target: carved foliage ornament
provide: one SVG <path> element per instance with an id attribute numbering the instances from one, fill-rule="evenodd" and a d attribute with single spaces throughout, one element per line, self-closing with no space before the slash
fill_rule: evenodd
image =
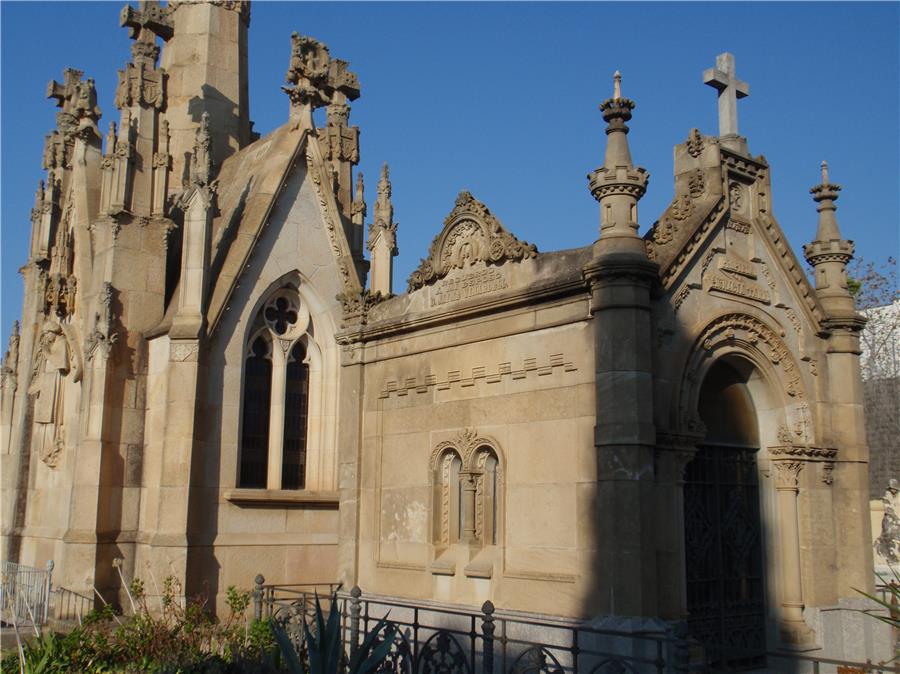
<path id="1" fill-rule="evenodd" d="M 476 453 L 481 447 L 488 447 L 497 452 L 497 443 L 489 437 L 480 435 L 476 429 L 467 428 L 457 432 L 454 437 L 438 444 L 433 450 L 430 462 L 430 466 L 436 466 L 439 459 L 447 449 L 452 449 L 459 453 L 464 471 L 477 471 L 483 469 L 484 463 L 484 457 Z M 500 470 L 499 464 L 496 470 Z"/>
<path id="2" fill-rule="evenodd" d="M 344 292 L 337 295 L 336 299 L 341 303 L 343 312 L 343 323 L 344 327 L 355 324 L 364 325 L 367 323 L 369 310 L 374 306 L 388 298 L 379 291 L 373 292 L 368 289 L 358 292 Z"/>
<path id="3" fill-rule="evenodd" d="M 411 292 L 447 275 L 452 269 L 464 269 L 478 262 L 499 265 L 508 260 L 515 261 L 536 257 L 538 252 L 536 246 L 520 240 L 508 232 L 484 204 L 476 199 L 466 190 L 458 195 L 454 208 L 444 221 L 442 232 L 433 240 L 426 258 L 421 261 L 419 266 L 411 275 L 408 281 L 408 291 Z"/>

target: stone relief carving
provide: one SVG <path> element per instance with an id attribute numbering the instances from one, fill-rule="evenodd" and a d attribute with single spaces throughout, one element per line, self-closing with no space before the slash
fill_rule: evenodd
<path id="1" fill-rule="evenodd" d="M 18 319 L 13 324 L 8 343 L 8 348 L 4 355 L 0 372 L 3 386 L 8 387 L 10 391 L 15 391 L 17 387 L 17 368 L 19 356 L 20 329 Z"/>
<path id="2" fill-rule="evenodd" d="M 534 245 L 520 240 L 508 232 L 484 204 L 476 199 L 468 191 L 462 191 L 457 198 L 454 208 L 444 221 L 444 228 L 431 244 L 428 254 L 408 279 L 408 292 L 414 291 L 447 275 L 451 270 L 468 268 L 479 262 L 490 265 L 498 265 L 508 261 L 519 261 L 537 256 L 538 251 Z"/>
<path id="3" fill-rule="evenodd" d="M 686 142 L 688 154 L 692 157 L 697 158 L 701 155 L 704 148 L 704 139 L 703 137 L 697 128 L 692 128 Z"/>
<path id="4" fill-rule="evenodd" d="M 330 246 L 336 260 L 342 283 L 345 289 L 342 294 L 350 292 L 352 286 L 350 274 L 350 268 L 338 237 L 333 214 L 325 195 L 323 180 L 317 165 L 310 152 L 308 145 L 306 156 L 309 173 L 314 185 L 325 224 Z"/>
<path id="5" fill-rule="evenodd" d="M 112 328 L 114 320 L 112 309 L 112 298 L 113 292 L 112 285 L 106 281 L 98 297 L 98 309 L 95 313 L 93 329 L 86 339 L 85 346 L 85 358 L 90 361 L 97 352 L 101 353 L 104 358 L 108 358 L 113 344 L 117 341 L 118 335 Z"/>
<path id="6" fill-rule="evenodd" d="M 881 500 L 884 508 L 884 513 L 881 523 L 881 532 L 874 544 L 876 556 L 876 561 L 893 566 L 900 564 L 900 485 L 896 479 L 891 479 L 887 488 Z"/>
<path id="7" fill-rule="evenodd" d="M 199 345 L 194 341 L 184 342 L 176 341 L 172 341 L 170 345 L 170 362 L 197 362 L 199 353 Z"/>
<path id="8" fill-rule="evenodd" d="M 366 325 L 368 321 L 368 313 L 371 308 L 387 298 L 380 292 L 373 292 L 368 289 L 358 292 L 346 292 L 338 294 L 335 298 L 342 304 L 343 318 L 342 327 L 347 327 L 351 325 Z"/>

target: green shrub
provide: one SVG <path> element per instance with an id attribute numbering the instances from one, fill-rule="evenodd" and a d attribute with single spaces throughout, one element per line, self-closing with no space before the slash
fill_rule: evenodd
<path id="1" fill-rule="evenodd" d="M 248 619 L 246 615 L 251 593 L 228 587 L 226 600 L 229 611 L 223 619 L 214 618 L 206 608 L 206 597 L 202 595 L 181 604 L 179 583 L 173 578 L 166 578 L 157 611 L 151 611 L 142 583 L 135 579 L 128 587 L 130 601 L 135 610 L 131 616 L 120 616 L 109 606 L 93 611 L 84 618 L 81 625 L 65 636 L 46 635 L 24 646 L 22 663 L 27 674 L 53 674 L 65 672 L 82 672 L 92 674 L 146 672 L 161 674 L 267 673 L 276 671 L 278 653 L 269 622 Z M 2 660 L 2 672 L 20 672 L 20 654 L 14 653 Z"/>

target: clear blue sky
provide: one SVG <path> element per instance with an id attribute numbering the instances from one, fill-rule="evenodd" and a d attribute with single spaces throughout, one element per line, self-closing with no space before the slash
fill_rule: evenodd
<path id="1" fill-rule="evenodd" d="M 715 92 L 702 84 L 701 74 L 722 50 L 735 53 L 738 76 L 750 83 L 752 96 L 739 102 L 740 128 L 754 154 L 763 154 L 772 166 L 774 211 L 796 251 L 815 233 L 816 213 L 807 189 L 818 181 L 820 160 L 830 161 L 833 180 L 844 185 L 837 213 L 845 236 L 856 240 L 858 253 L 874 261 L 898 254 L 900 220 L 898 3 L 323 3 L 254 2 L 250 32 L 250 115 L 263 135 L 287 121 L 288 99 L 280 90 L 288 62 L 291 30 L 314 36 L 329 45 L 333 56 L 350 61 L 362 84 L 362 96 L 354 105 L 350 120 L 361 127 L 361 157 L 371 206 L 380 163 L 390 162 L 400 253 L 396 261 L 395 291 L 401 291 L 462 188 L 484 201 L 513 233 L 548 250 L 586 245 L 597 237 L 598 207 L 588 192 L 585 175 L 602 162 L 604 124 L 596 106 L 611 93 L 611 74 L 618 68 L 623 72 L 623 93 L 637 102 L 630 138 L 633 158 L 651 173 L 650 189 L 640 205 L 641 233 L 652 224 L 673 195 L 672 149 L 695 126 L 708 135 L 717 133 Z M 103 129 L 119 115 L 112 104 L 117 70 L 130 58 L 127 30 L 117 26 L 121 3 L 35 3 L 2 1 L 2 345 L 20 312 L 22 289 L 18 268 L 26 259 L 33 193 L 39 178 L 43 136 L 54 127 L 54 106 L 44 97 L 47 81 L 61 78 L 64 66 L 80 68 L 97 82 Z"/>

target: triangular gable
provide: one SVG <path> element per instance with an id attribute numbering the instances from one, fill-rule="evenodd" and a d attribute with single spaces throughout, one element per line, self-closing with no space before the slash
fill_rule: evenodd
<path id="1" fill-rule="evenodd" d="M 213 276 L 207 312 L 207 320 L 210 334 L 214 331 L 277 201 L 297 161 L 305 158 L 318 198 L 330 243 L 345 291 L 359 293 L 362 286 L 355 269 L 332 190 L 326 187 L 330 181 L 316 140 L 306 129 L 295 130 L 287 123 L 265 138 L 244 149 L 224 162 L 218 177 L 219 189 L 219 214 L 214 221 L 211 257 Z"/>
<path id="2" fill-rule="evenodd" d="M 756 262 L 753 255 L 742 256 L 738 248 L 728 251 L 727 269 L 708 271 L 711 249 L 701 261 L 697 259 L 713 236 L 723 228 L 733 231 L 732 238 L 736 240 L 752 231 L 764 241 L 773 261 L 777 264 L 816 324 L 823 319 L 824 313 L 798 259 L 786 242 L 782 230 L 772 215 L 769 167 L 763 157 L 749 158 L 720 147 L 717 138 L 703 136 L 694 128 L 686 142 L 675 147 L 675 197 L 644 238 L 649 258 L 659 265 L 661 283 L 670 290 L 696 265 L 702 266 L 704 278 L 723 291 L 763 301 L 767 294 L 765 288 L 751 282 L 755 277 L 751 271 Z"/>
<path id="3" fill-rule="evenodd" d="M 538 251 L 534 245 L 520 240 L 508 232 L 484 204 L 476 199 L 467 191 L 462 191 L 457 197 L 454 208 L 445 219 L 443 228 L 431 244 L 426 258 L 422 259 L 419 266 L 409 277 L 407 291 L 411 292 L 445 277 L 452 269 L 463 269 L 479 262 L 491 265 L 500 265 L 508 260 L 515 261 L 535 257 Z"/>

